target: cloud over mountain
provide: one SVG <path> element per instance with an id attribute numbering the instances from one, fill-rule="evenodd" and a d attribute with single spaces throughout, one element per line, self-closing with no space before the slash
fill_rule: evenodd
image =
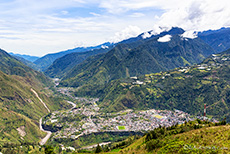
<path id="1" fill-rule="evenodd" d="M 230 20 L 229 16 L 230 12 L 230 1 L 224 0 L 189 0 L 185 2 L 187 3 L 180 2 L 182 3 L 177 3 L 176 4 L 176 0 L 171 0 L 175 2 L 177 8 L 174 7 L 166 9 L 165 13 L 164 13 L 159 17 L 159 21 L 156 23 L 162 26 L 176 26 L 181 27 L 186 30 L 194 30 L 199 31 L 211 29 L 218 29 L 224 26 L 229 28 L 230 24 Z"/>

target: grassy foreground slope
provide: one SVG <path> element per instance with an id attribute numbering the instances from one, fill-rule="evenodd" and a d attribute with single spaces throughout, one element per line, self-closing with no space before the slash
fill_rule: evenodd
<path id="1" fill-rule="evenodd" d="M 230 149 L 230 136 L 229 138 L 230 129 L 229 131 L 230 125 L 219 126 L 215 126 L 211 123 L 199 121 L 194 121 L 192 122 L 188 122 L 184 124 L 171 127 L 167 128 L 159 128 L 148 133 L 143 137 L 139 139 L 127 147 L 118 150 L 118 153 L 125 153 L 130 154 L 137 153 L 135 154 L 153 153 L 157 153 L 161 154 L 165 153 L 169 154 L 178 153 L 188 154 L 189 153 L 211 153 L 215 154 L 220 153 L 228 153 Z"/>

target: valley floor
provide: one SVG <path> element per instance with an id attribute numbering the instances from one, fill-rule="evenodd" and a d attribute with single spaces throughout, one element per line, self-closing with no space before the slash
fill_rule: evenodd
<path id="1" fill-rule="evenodd" d="M 161 127 L 170 127 L 177 124 L 181 124 L 185 122 L 195 120 L 189 114 L 182 111 L 177 110 L 173 111 L 165 110 L 158 110 L 152 109 L 139 111 L 135 111 L 130 109 L 114 113 L 105 113 L 101 112 L 99 107 L 97 104 L 98 99 L 73 97 L 70 94 L 67 87 L 66 89 L 61 89 L 61 91 L 75 99 L 76 103 L 71 102 L 67 101 L 74 106 L 70 109 L 65 111 L 55 111 L 50 114 L 44 118 L 43 125 L 50 130 L 53 131 L 51 142 L 55 142 L 55 140 L 69 140 L 67 139 L 76 140 L 81 140 L 81 137 L 96 133 L 105 132 L 147 132 L 156 128 Z M 62 143 L 63 150 L 70 145 L 74 147 L 70 148 L 80 148 L 78 146 L 76 147 L 72 144 L 66 144 Z M 82 144 L 80 147 L 86 147 L 91 146 L 96 143 L 87 144 Z"/>

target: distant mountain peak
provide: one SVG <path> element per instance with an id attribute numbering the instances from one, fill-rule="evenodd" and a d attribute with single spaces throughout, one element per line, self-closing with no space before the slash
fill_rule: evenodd
<path id="1" fill-rule="evenodd" d="M 144 39 L 150 38 L 152 36 L 157 34 L 152 30 L 151 31 L 145 32 L 141 34 L 141 37 Z"/>
<path id="2" fill-rule="evenodd" d="M 181 33 L 181 38 L 188 39 L 186 38 L 193 39 L 198 37 L 197 33 L 198 34 L 196 31 L 195 31 L 188 31 L 184 32 L 182 35 Z"/>
<path id="3" fill-rule="evenodd" d="M 185 32 L 182 28 L 176 27 L 172 27 L 168 32 L 168 34 L 174 35 L 175 34 L 183 34 Z"/>
<path id="4" fill-rule="evenodd" d="M 171 29 L 167 29 L 165 28 L 159 27 L 160 30 L 156 31 L 153 30 L 145 32 L 139 35 L 140 37 L 141 35 L 142 39 L 152 38 L 150 37 L 159 35 L 161 36 L 164 35 L 174 35 L 178 34 L 176 35 L 181 35 L 185 32 L 182 28 L 176 27 L 172 27 Z"/>

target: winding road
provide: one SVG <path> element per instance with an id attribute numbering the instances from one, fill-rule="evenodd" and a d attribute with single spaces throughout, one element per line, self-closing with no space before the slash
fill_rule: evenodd
<path id="1" fill-rule="evenodd" d="M 51 136 L 52 134 L 52 132 L 51 131 L 47 131 L 42 128 L 42 119 L 44 116 L 39 120 L 39 126 L 40 130 L 48 134 L 42 139 L 41 140 L 39 143 L 40 145 L 44 145 L 48 140 Z"/>
<path id="2" fill-rule="evenodd" d="M 39 100 L 44 106 L 47 110 L 49 113 L 50 111 L 50 110 L 47 106 L 39 96 L 36 91 L 31 88 L 31 90 Z"/>
<path id="3" fill-rule="evenodd" d="M 73 106 L 70 110 L 74 109 L 76 106 L 76 104 L 70 101 L 67 101 L 67 103 L 71 104 Z"/>
<path id="4" fill-rule="evenodd" d="M 40 118 L 39 122 L 39 126 L 40 130 L 48 134 L 43 138 L 41 140 L 39 143 L 40 145 L 44 145 L 48 140 L 51 136 L 52 134 L 52 132 L 51 131 L 47 131 L 43 129 L 42 124 L 42 120 L 44 116 L 41 118 Z M 31 88 L 31 90 L 39 100 L 44 106 L 47 110 L 50 114 L 50 110 L 47 106 L 39 96 L 35 90 Z M 76 104 L 70 101 L 65 101 L 68 103 L 72 105 L 73 107 L 69 110 L 71 110 L 76 107 Z"/>
<path id="5" fill-rule="evenodd" d="M 44 116 L 39 120 L 39 126 L 40 130 L 48 134 L 42 139 L 41 140 L 39 143 L 40 145 L 44 145 L 48 140 L 51 136 L 52 134 L 52 132 L 50 131 L 45 131 L 42 127 L 42 119 Z M 31 90 L 39 100 L 44 106 L 47 110 L 50 114 L 50 110 L 47 106 L 39 96 L 35 90 L 31 88 Z"/>
<path id="6" fill-rule="evenodd" d="M 40 130 L 47 133 L 47 135 L 42 139 L 41 140 L 39 143 L 40 145 L 44 145 L 48 140 L 51 136 L 52 134 L 52 132 L 51 131 L 47 131 L 43 129 L 42 124 L 42 120 L 44 116 L 40 119 L 39 124 L 39 126 Z M 76 107 L 76 104 L 70 101 L 65 101 L 68 103 L 72 105 L 73 107 L 69 110 L 71 110 Z"/>

